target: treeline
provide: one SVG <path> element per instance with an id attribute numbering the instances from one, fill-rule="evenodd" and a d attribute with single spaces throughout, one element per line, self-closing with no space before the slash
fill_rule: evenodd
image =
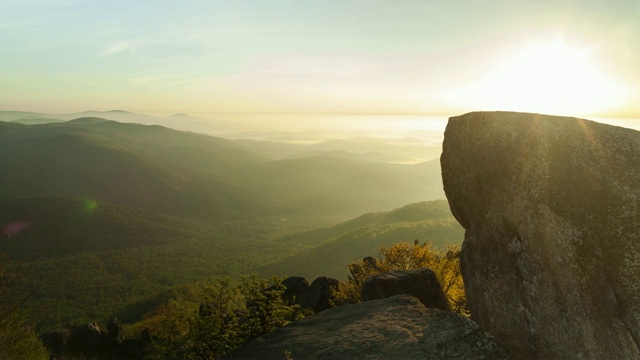
<path id="1" fill-rule="evenodd" d="M 221 277 L 202 285 L 183 286 L 175 294 L 167 293 L 148 302 L 139 304 L 137 309 L 131 309 L 133 314 L 141 315 L 134 324 L 126 326 L 118 336 L 121 344 L 124 337 L 146 339 L 132 343 L 142 347 L 133 352 L 141 359 L 217 359 L 248 341 L 289 323 L 313 314 L 313 310 L 301 308 L 295 295 L 288 294 L 282 278 L 261 279 L 256 277 L 243 277 L 234 282 L 228 277 Z M 342 282 L 332 290 L 331 302 L 334 306 L 361 302 L 360 289 L 368 277 L 381 272 L 393 270 L 406 270 L 428 267 L 434 270 L 454 311 L 468 315 L 459 265 L 459 248 L 450 246 L 444 250 L 433 248 L 431 244 L 414 241 L 381 246 L 377 257 L 351 262 L 347 267 L 350 273 L 346 282 Z M 6 256 L 0 257 L 0 294 L 5 300 L 0 308 L 0 343 L 12 345 L 0 351 L 0 358 L 23 359 L 43 359 L 47 357 L 48 351 L 37 338 L 35 330 L 29 323 L 27 315 L 20 306 L 24 298 L 20 278 L 16 272 L 11 271 L 11 264 Z M 82 358 L 86 353 L 63 353 L 72 349 L 60 344 L 54 357 L 64 355 L 65 359 Z M 103 344 L 89 355 L 97 358 L 112 358 L 112 349 Z M 91 325 L 90 329 L 97 329 L 100 334 L 99 325 Z M 73 333 L 73 328 L 67 328 L 69 332 Z"/>

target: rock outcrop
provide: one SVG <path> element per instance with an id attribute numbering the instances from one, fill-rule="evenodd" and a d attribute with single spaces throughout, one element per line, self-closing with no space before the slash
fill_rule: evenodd
<path id="1" fill-rule="evenodd" d="M 284 299 L 290 304 L 297 304 L 306 309 L 310 309 L 317 313 L 333 307 L 333 296 L 332 291 L 338 288 L 340 282 L 336 279 L 322 276 L 317 278 L 309 285 L 308 281 L 301 277 L 289 277 L 281 282 L 285 286 Z"/>
<path id="2" fill-rule="evenodd" d="M 302 277 L 290 277 L 282 281 L 282 284 L 285 288 L 284 296 L 286 301 L 289 303 L 299 303 L 299 299 L 308 291 L 310 285 L 306 279 Z"/>
<path id="3" fill-rule="evenodd" d="M 323 311 L 332 307 L 331 301 L 333 300 L 332 289 L 337 289 L 339 282 L 339 280 L 322 276 L 317 278 L 312 282 L 301 303 L 303 308 L 311 308 L 316 313 Z"/>
<path id="4" fill-rule="evenodd" d="M 466 230 L 461 256 L 461 266 L 472 317 L 486 331 L 494 335 L 513 358 L 540 359 L 639 359 L 640 353 L 640 132 L 579 119 L 507 112 L 480 112 L 451 118 L 446 130 L 441 161 L 444 187 L 452 212 Z"/>
<path id="5" fill-rule="evenodd" d="M 351 305 L 346 305 L 329 309 L 309 318 L 296 322 L 254 340 L 247 345 L 229 354 L 226 358 L 233 359 L 283 359 L 287 351 L 295 359 L 451 359 L 479 359 L 492 360 L 505 359 L 505 355 L 492 336 L 482 332 L 477 324 L 465 317 L 449 312 L 424 307 L 417 298 L 405 294 L 384 299 Z"/>
<path id="6" fill-rule="evenodd" d="M 449 311 L 450 307 L 437 276 L 431 269 L 425 268 L 420 269 L 399 271 L 389 271 L 374 275 L 368 278 L 363 284 L 361 291 L 361 296 L 363 301 L 367 301 L 385 298 L 395 295 L 407 294 L 417 297 L 426 308 L 434 308 Z"/>

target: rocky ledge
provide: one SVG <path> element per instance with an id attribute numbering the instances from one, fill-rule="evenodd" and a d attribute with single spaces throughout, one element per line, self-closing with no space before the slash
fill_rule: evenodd
<path id="1" fill-rule="evenodd" d="M 417 298 L 407 295 L 397 295 L 388 298 L 332 308 L 319 313 L 311 317 L 291 324 L 259 338 L 226 357 L 232 359 L 284 359 L 286 351 L 295 359 L 452 359 L 481 359 L 492 360 L 505 359 L 504 352 L 497 344 L 491 335 L 482 332 L 477 324 L 467 318 L 451 312 L 426 308 Z"/>

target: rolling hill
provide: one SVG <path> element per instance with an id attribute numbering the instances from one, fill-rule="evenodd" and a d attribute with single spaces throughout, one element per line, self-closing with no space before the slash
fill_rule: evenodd
<path id="1" fill-rule="evenodd" d="M 464 237 L 464 230 L 453 217 L 446 200 L 438 200 L 407 205 L 389 212 L 369 213 L 332 227 L 308 231 L 279 238 L 274 242 L 291 244 L 297 247 L 298 255 L 286 258 L 281 261 L 259 268 L 260 273 L 294 276 L 301 276 L 312 279 L 318 276 L 330 276 L 343 280 L 348 273 L 347 266 L 351 261 L 358 260 L 368 256 L 377 256 L 379 247 L 383 245 L 387 246 L 400 241 L 412 242 L 416 240 L 432 243 L 435 247 L 443 248 L 449 245 L 460 245 Z"/>
<path id="2" fill-rule="evenodd" d="M 206 280 L 212 277 L 227 275 L 235 276 L 253 272 L 256 266 L 278 260 L 285 256 L 295 255 L 295 250 L 284 243 L 272 243 L 272 238 L 318 225 L 311 222 L 303 224 L 301 228 L 292 223 L 282 223 L 279 219 L 265 218 L 214 223 L 171 216 L 155 212 L 82 198 L 62 197 L 30 197 L 0 200 L 0 225 L 10 236 L 0 239 L 0 250 L 22 264 L 26 270 L 28 300 L 25 306 L 30 309 L 40 329 L 52 329 L 70 321 L 81 322 L 104 320 L 126 306 L 133 304 L 155 293 L 183 284 Z"/>
<path id="3" fill-rule="evenodd" d="M 366 212 L 385 210 L 414 202 L 443 198 L 438 161 L 408 165 L 389 164 L 352 157 L 327 156 L 325 151 L 295 158 L 274 160 L 244 143 L 205 135 L 174 130 L 160 126 L 125 123 L 93 117 L 84 117 L 62 122 L 29 125 L 0 121 L 0 225 L 12 235 L 0 241 L 0 251 L 24 263 L 28 272 L 29 305 L 41 329 L 49 329 L 70 321 L 80 322 L 102 320 L 157 293 L 179 285 L 205 280 L 214 276 L 299 270 L 303 274 L 339 275 L 349 261 L 370 254 L 380 242 L 399 241 L 412 237 L 427 238 L 426 234 L 441 234 L 447 239 L 449 227 L 441 217 L 427 224 L 411 217 L 411 213 L 429 217 L 428 211 L 411 211 L 397 218 L 370 214 L 326 231 L 328 227 Z M 322 260 L 329 251 L 341 253 L 331 261 Z M 326 271 L 319 267 L 325 262 Z"/>
<path id="4" fill-rule="evenodd" d="M 302 211 L 323 216 L 341 214 L 345 217 L 352 217 L 362 212 L 387 209 L 411 202 L 443 198 L 438 164 L 434 161 L 412 165 L 399 165 L 320 156 L 270 161 L 242 145 L 229 140 L 193 133 L 182 132 L 155 125 L 128 124 L 97 118 L 80 118 L 66 122 L 28 126 L 14 123 L 0 123 L 0 164 L 5 170 L 0 175 L 0 199 L 15 196 L 80 196 L 182 216 L 220 220 L 236 217 L 269 214 L 286 216 Z"/>
<path id="5" fill-rule="evenodd" d="M 0 175 L 0 199 L 21 196 L 79 196 L 183 216 L 217 219 L 224 219 L 241 212 L 249 214 L 248 210 L 259 210 L 261 206 L 257 195 L 247 193 L 229 181 L 164 159 L 150 148 L 141 146 L 122 137 L 70 126 L 47 124 L 34 129 L 24 125 L 11 131 L 18 134 L 11 136 L 0 136 L 0 164 L 4 170 Z"/>

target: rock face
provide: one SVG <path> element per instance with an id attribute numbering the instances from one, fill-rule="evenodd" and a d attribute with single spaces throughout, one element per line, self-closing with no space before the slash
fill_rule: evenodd
<path id="1" fill-rule="evenodd" d="M 332 289 L 336 289 L 339 285 L 339 281 L 335 279 L 322 276 L 317 278 L 312 282 L 304 296 L 301 298 L 300 303 L 303 308 L 311 308 L 316 313 L 323 311 L 332 307 L 331 301 L 333 298 L 331 292 Z"/>
<path id="2" fill-rule="evenodd" d="M 426 308 L 435 308 L 443 310 L 450 310 L 449 304 L 435 273 L 431 269 L 425 268 L 421 269 L 400 271 L 390 271 L 374 275 L 368 278 L 363 284 L 361 291 L 361 296 L 363 301 L 375 300 L 389 297 L 394 295 L 407 294 L 417 297 Z"/>
<path id="3" fill-rule="evenodd" d="M 452 212 L 466 230 L 461 256 L 461 267 L 472 317 L 486 331 L 494 335 L 514 358 L 566 359 L 640 359 L 640 132 L 579 119 L 518 113 L 482 112 L 451 118 L 446 130 L 441 161 L 444 187 Z"/>
<path id="4" fill-rule="evenodd" d="M 329 309 L 309 318 L 291 324 L 259 338 L 230 354 L 227 358 L 234 359 L 283 359 L 287 350 L 294 359 L 482 359 L 490 360 L 505 359 L 504 353 L 491 336 L 481 331 L 476 323 L 455 313 L 426 308 L 415 298 L 405 294 L 354 305 L 346 305 Z"/>
<path id="5" fill-rule="evenodd" d="M 289 277 L 281 282 L 285 287 L 284 297 L 286 301 L 291 304 L 298 304 L 303 308 L 312 310 L 317 313 L 332 307 L 332 303 L 333 299 L 332 290 L 337 289 L 339 285 L 339 280 L 322 276 L 317 278 L 309 285 L 308 281 L 301 277 Z"/>
<path id="6" fill-rule="evenodd" d="M 309 283 L 305 278 L 301 277 L 290 277 L 282 281 L 282 285 L 285 286 L 285 290 L 284 295 L 288 303 L 294 303 L 298 302 L 301 297 L 308 291 L 309 287 Z"/>

